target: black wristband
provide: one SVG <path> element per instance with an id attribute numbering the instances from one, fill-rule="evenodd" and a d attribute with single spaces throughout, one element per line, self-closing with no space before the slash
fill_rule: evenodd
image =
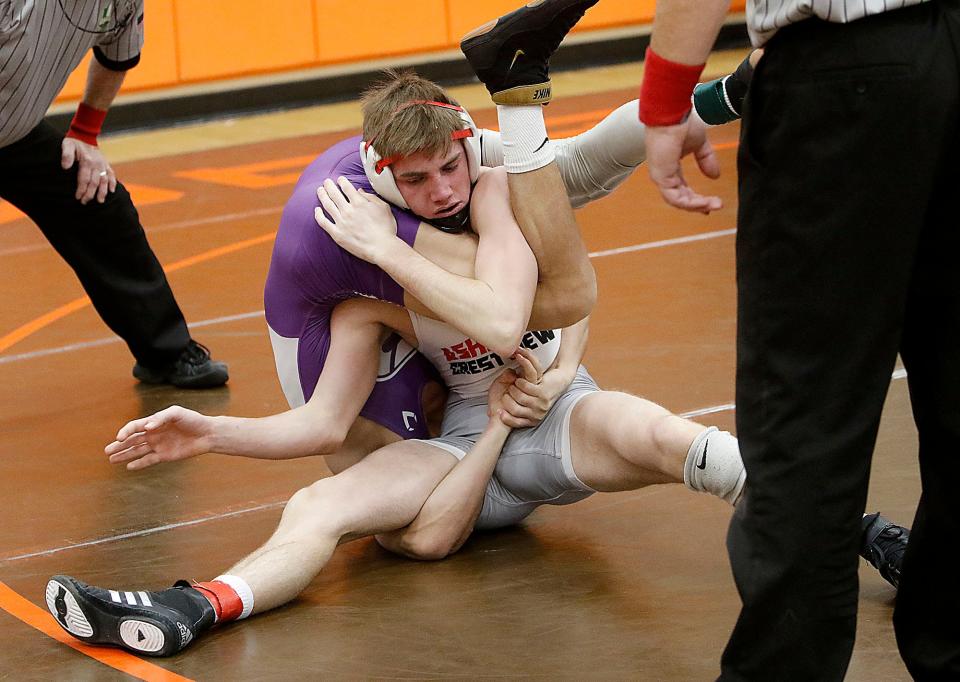
<path id="1" fill-rule="evenodd" d="M 749 55 L 726 80 L 724 84 L 727 98 L 732 108 L 738 115 L 742 115 L 742 105 L 754 73 L 754 69 L 749 60 Z"/>

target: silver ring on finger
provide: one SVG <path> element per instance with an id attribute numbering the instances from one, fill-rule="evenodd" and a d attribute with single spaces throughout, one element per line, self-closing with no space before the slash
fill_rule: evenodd
<path id="1" fill-rule="evenodd" d="M 99 177 L 103 177 L 107 176 L 108 172 L 107 170 L 103 170 L 99 172 Z"/>

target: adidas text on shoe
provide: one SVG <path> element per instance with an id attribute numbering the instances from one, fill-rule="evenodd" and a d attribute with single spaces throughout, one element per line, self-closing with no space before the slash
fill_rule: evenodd
<path id="1" fill-rule="evenodd" d="M 584 14 L 598 0 L 535 0 L 514 11 L 469 32 L 461 41 L 461 49 L 479 79 L 487 88 L 496 104 L 507 105 L 524 105 L 547 104 L 552 98 L 552 89 L 549 74 L 549 60 L 565 36 Z"/>
<path id="2" fill-rule="evenodd" d="M 48 609 L 63 629 L 78 639 L 87 643 L 118 646 L 133 652 L 153 656 L 167 656 L 179 652 L 215 622 L 214 609 L 203 595 L 184 583 L 178 583 L 176 587 L 156 592 L 108 590 L 88 585 L 71 577 L 59 575 L 51 578 L 46 587 L 45 598 Z"/>

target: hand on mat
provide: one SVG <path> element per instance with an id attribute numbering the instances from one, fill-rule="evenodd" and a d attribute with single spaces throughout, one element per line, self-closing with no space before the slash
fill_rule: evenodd
<path id="1" fill-rule="evenodd" d="M 513 357 L 518 363 L 516 379 L 508 385 L 502 400 L 502 410 L 501 419 L 505 424 L 514 428 L 533 427 L 540 423 L 553 404 L 566 388 L 569 383 L 560 372 L 552 371 L 543 372 L 535 355 L 527 349 L 519 348 Z"/>
<path id="2" fill-rule="evenodd" d="M 667 203 L 680 209 L 707 214 L 723 207 L 720 197 L 701 195 L 686 183 L 680 162 L 683 156 L 693 153 L 700 171 L 708 178 L 716 179 L 720 174 L 720 167 L 712 146 L 706 136 L 706 126 L 695 112 L 691 112 L 686 122 L 677 125 L 647 127 L 646 134 L 647 163 L 649 175 Z"/>
<path id="3" fill-rule="evenodd" d="M 62 143 L 61 167 L 68 171 L 76 161 L 78 165 L 77 186 L 75 198 L 85 205 L 96 196 L 98 203 L 104 203 L 107 194 L 115 191 L 117 184 L 116 176 L 112 168 L 99 148 L 85 143 L 75 138 L 65 137 Z"/>
<path id="4" fill-rule="evenodd" d="M 339 177 L 336 184 L 328 178 L 316 192 L 322 207 L 315 209 L 315 220 L 334 240 L 337 244 L 352 254 L 366 261 L 376 264 L 384 251 L 384 247 L 396 238 L 397 224 L 389 205 L 378 197 L 355 188 L 346 178 Z"/>
<path id="5" fill-rule="evenodd" d="M 150 416 L 128 422 L 118 433 L 115 440 L 104 448 L 112 464 L 125 464 L 128 470 L 139 470 L 159 463 L 186 459 L 209 451 L 210 418 L 191 410 L 178 406 L 172 406 Z"/>

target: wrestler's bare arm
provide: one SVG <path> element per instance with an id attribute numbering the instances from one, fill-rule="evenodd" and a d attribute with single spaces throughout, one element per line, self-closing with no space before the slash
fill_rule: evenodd
<path id="1" fill-rule="evenodd" d="M 348 301 L 335 308 L 331 321 L 331 346 L 323 369 L 311 399 L 303 406 L 275 415 L 260 418 L 210 417 L 179 406 L 170 407 L 153 415 L 132 421 L 120 429 L 115 440 L 104 449 L 112 464 L 126 464 L 128 469 L 141 469 L 161 462 L 176 461 L 208 452 L 265 459 L 285 459 L 334 453 L 338 450 L 374 386 L 379 362 L 379 346 L 386 332 L 385 327 L 371 314 L 358 314 L 358 309 Z"/>
<path id="2" fill-rule="evenodd" d="M 411 297 L 405 304 L 448 323 L 501 355 L 512 355 L 528 325 L 537 281 L 536 261 L 519 228 L 511 210 L 505 174 L 501 169 L 483 170 L 474 189 L 471 204 L 471 221 L 478 236 L 473 278 L 456 273 L 463 270 L 461 263 L 452 264 L 449 270 L 444 262 L 436 263 L 422 255 L 396 236 L 394 228 L 389 238 L 383 238 L 384 230 L 369 230 L 371 222 L 394 221 L 384 201 L 367 193 L 357 192 L 345 179 L 338 182 L 343 194 L 328 191 L 327 195 L 336 203 L 336 220 L 327 219 L 321 210 L 317 212 L 318 223 L 344 248 L 380 267 L 398 282 Z M 361 230 L 368 236 L 360 243 L 351 236 Z M 425 226 L 420 231 L 435 229 Z"/>

